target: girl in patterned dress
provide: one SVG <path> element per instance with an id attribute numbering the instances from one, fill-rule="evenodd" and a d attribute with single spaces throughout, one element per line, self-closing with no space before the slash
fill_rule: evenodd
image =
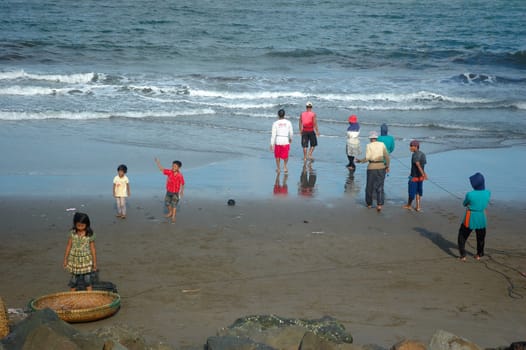
<path id="1" fill-rule="evenodd" d="M 76 212 L 73 218 L 73 227 L 70 233 L 68 242 L 66 248 L 63 265 L 65 269 L 71 272 L 72 276 L 68 285 L 72 291 L 76 291 L 79 286 L 85 286 L 88 291 L 92 290 L 91 273 L 97 270 L 97 266 L 95 242 L 95 236 L 90 226 L 90 220 L 87 214 Z"/>

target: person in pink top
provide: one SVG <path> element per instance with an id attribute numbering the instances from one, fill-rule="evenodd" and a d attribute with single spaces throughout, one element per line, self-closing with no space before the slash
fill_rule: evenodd
<path id="1" fill-rule="evenodd" d="M 302 112 L 299 119 L 299 128 L 301 136 L 301 142 L 303 149 L 304 161 L 308 160 L 314 160 L 312 156 L 314 149 L 317 145 L 317 136 L 319 136 L 319 133 L 316 115 L 312 110 L 312 103 L 307 101 L 306 106 L 306 111 Z M 307 149 L 309 146 L 310 143 L 310 149 L 307 155 Z"/>
<path id="2" fill-rule="evenodd" d="M 165 169 L 160 163 L 159 159 L 155 157 L 155 161 L 159 169 L 163 174 L 167 176 L 166 188 L 167 190 L 165 197 L 165 203 L 168 209 L 168 213 L 166 216 L 167 218 L 171 218 L 172 223 L 175 223 L 176 211 L 176 207 L 179 201 L 183 196 L 185 183 L 184 178 L 180 170 L 182 166 L 181 162 L 177 160 L 172 162 L 172 169 Z"/>

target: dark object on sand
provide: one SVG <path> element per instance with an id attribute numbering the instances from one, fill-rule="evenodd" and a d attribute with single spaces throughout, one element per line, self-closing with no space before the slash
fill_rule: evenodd
<path id="1" fill-rule="evenodd" d="M 229 199 L 227 202 L 228 206 L 235 206 L 236 203 L 234 199 Z"/>
<path id="2" fill-rule="evenodd" d="M 116 293 L 118 293 L 117 287 L 114 283 L 107 281 L 100 281 L 99 276 L 100 269 L 91 273 L 92 288 L 93 290 L 102 291 L 106 291 Z M 86 286 L 81 282 L 78 286 L 77 290 L 82 291 L 86 290 Z"/>
<path id="3" fill-rule="evenodd" d="M 109 317 L 116 313 L 120 307 L 120 296 L 116 293 L 101 291 L 74 291 L 72 292 L 65 292 L 46 295 L 30 301 L 29 306 L 32 311 L 41 310 L 47 308 L 51 309 L 63 320 L 70 323 L 79 322 L 89 322 Z"/>
<path id="4" fill-rule="evenodd" d="M 107 281 L 100 281 L 98 282 L 93 284 L 92 286 L 93 290 L 98 291 L 105 291 L 114 293 L 118 293 L 118 291 L 116 286 L 114 283 Z"/>

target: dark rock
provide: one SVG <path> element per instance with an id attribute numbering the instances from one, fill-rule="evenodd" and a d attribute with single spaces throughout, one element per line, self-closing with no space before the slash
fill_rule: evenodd
<path id="1" fill-rule="evenodd" d="M 229 199 L 227 202 L 228 206 L 235 206 L 236 203 L 234 199 Z"/>
<path id="2" fill-rule="evenodd" d="M 311 332 L 306 332 L 301 342 L 298 350 L 365 350 L 362 347 L 348 343 L 337 343 L 326 340 Z"/>
<path id="3" fill-rule="evenodd" d="M 375 344 L 367 344 L 365 345 L 361 345 L 361 348 L 364 350 L 387 350 L 387 348 L 385 348 L 379 345 Z"/>
<path id="4" fill-rule="evenodd" d="M 206 350 L 276 350 L 275 348 L 268 346 L 264 344 L 258 343 L 250 339 L 245 337 L 229 336 L 216 336 L 207 338 Z"/>
<path id="5" fill-rule="evenodd" d="M 69 338 L 65 335 L 58 332 L 54 329 L 46 325 L 39 325 L 29 333 L 23 344 L 23 349 L 26 350 L 54 349 L 55 350 L 81 350 L 80 346 L 77 345 L 73 340 Z"/>
<path id="6" fill-rule="evenodd" d="M 384 347 L 377 344 L 366 344 L 359 346 L 364 350 L 387 350 L 387 348 L 384 348 Z"/>
<path id="7" fill-rule="evenodd" d="M 457 336 L 451 333 L 442 330 L 438 330 L 433 336 L 430 342 L 429 350 L 481 350 L 480 347 L 466 339 Z"/>
<path id="8" fill-rule="evenodd" d="M 35 312 L 19 323 L 14 326 L 10 334 L 0 342 L 6 348 L 12 350 L 17 350 L 22 349 L 26 350 L 35 349 L 83 350 L 94 349 L 102 349 L 104 341 L 96 337 L 82 334 L 70 325 L 62 320 L 50 309 L 43 309 Z"/>
<path id="9" fill-rule="evenodd" d="M 526 341 L 522 341 L 518 342 L 515 342 L 511 344 L 510 345 L 508 348 L 510 350 L 526 350 Z"/>
<path id="10" fill-rule="evenodd" d="M 98 329 L 93 334 L 102 339 L 107 340 L 105 341 L 111 340 L 124 346 L 129 350 L 144 350 L 149 348 L 143 336 L 137 331 L 125 325 L 117 325 L 109 327 Z"/>
<path id="11" fill-rule="evenodd" d="M 352 336 L 345 329 L 343 325 L 332 318 L 328 317 L 313 320 L 291 319 L 283 318 L 273 315 L 262 315 L 260 316 L 250 316 L 238 319 L 230 326 L 218 331 L 218 336 L 229 336 L 249 338 L 256 342 L 267 344 L 269 346 L 280 349 L 298 349 L 301 342 L 307 332 L 313 333 L 322 340 L 336 344 L 352 344 Z"/>

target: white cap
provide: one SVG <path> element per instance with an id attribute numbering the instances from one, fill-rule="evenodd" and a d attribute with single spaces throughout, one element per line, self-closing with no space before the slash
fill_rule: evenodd
<path id="1" fill-rule="evenodd" d="M 306 107 L 312 107 L 312 104 L 309 100 L 306 104 Z"/>

